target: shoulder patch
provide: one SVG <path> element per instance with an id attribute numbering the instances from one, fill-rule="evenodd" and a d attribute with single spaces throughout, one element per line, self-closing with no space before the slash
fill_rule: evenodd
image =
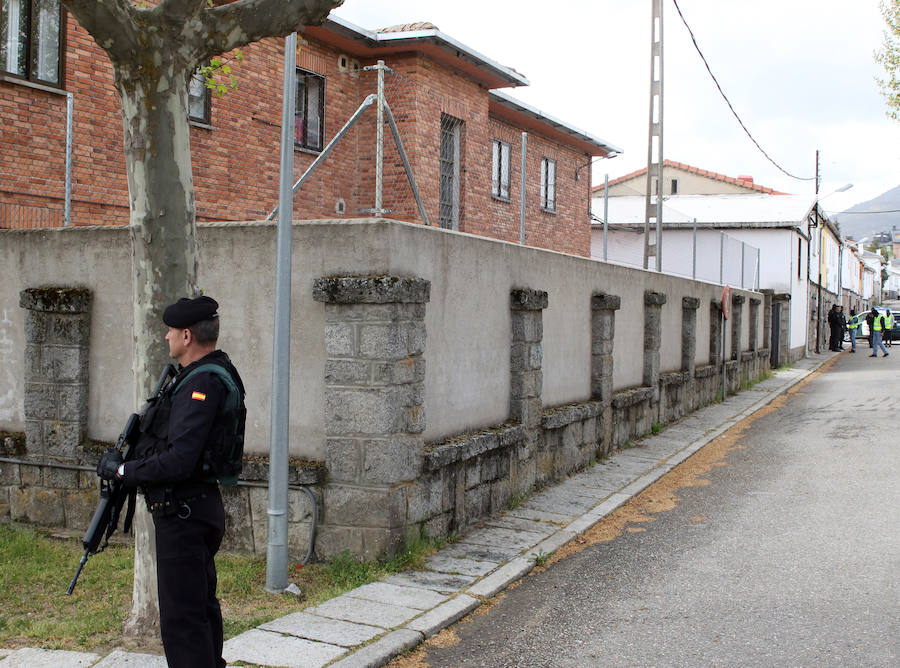
<path id="1" fill-rule="evenodd" d="M 201 401 L 205 401 L 206 397 L 206 394 L 196 391 L 194 391 L 191 396 L 191 399 L 195 399 Z"/>

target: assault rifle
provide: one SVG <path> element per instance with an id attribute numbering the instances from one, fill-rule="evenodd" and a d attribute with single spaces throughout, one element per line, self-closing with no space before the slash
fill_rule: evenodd
<path id="1" fill-rule="evenodd" d="M 82 540 L 82 544 L 85 550 L 75 574 L 66 591 L 67 595 L 71 595 L 88 557 L 103 551 L 109 545 L 109 538 L 116 531 L 121 511 L 131 496 L 130 505 L 123 526 L 123 532 L 127 533 L 130 529 L 133 512 L 134 490 L 129 490 L 121 481 L 100 479 L 100 500 L 87 530 Z M 128 461 L 131 457 L 139 436 L 140 421 L 149 408 L 155 404 L 168 384 L 169 379 L 177 374 L 174 365 L 168 364 L 163 371 L 151 396 L 147 401 L 140 413 L 131 414 L 115 445 L 109 450 L 119 450 L 124 461 Z"/>

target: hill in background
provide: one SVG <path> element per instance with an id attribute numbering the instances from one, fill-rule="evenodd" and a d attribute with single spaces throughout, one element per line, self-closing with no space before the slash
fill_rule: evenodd
<path id="1" fill-rule="evenodd" d="M 880 232 L 888 232 L 895 227 L 900 229 L 900 185 L 868 201 L 857 204 L 847 210 L 832 216 L 838 223 L 842 235 L 851 237 L 856 240 L 870 237 Z"/>

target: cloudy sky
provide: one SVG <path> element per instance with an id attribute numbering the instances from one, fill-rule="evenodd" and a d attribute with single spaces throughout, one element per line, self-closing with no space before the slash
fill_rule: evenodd
<path id="1" fill-rule="evenodd" d="M 884 26 L 877 0 L 677 0 L 682 11 L 723 90 L 759 144 L 787 173 L 811 179 L 815 172 L 815 151 L 820 150 L 823 206 L 836 212 L 900 185 L 900 124 L 885 117 L 885 106 L 874 79 L 880 73 L 872 52 L 881 45 Z M 346 0 L 336 15 L 367 29 L 428 20 L 445 33 L 489 58 L 527 76 L 530 86 L 507 91 L 514 97 L 624 150 L 624 154 L 594 167 L 594 183 L 645 167 L 648 134 L 651 0 L 559 0 L 549 3 L 524 3 L 519 0 Z M 759 184 L 794 194 L 814 194 L 814 182 L 792 179 L 767 160 L 743 132 L 709 76 L 671 0 L 664 0 L 664 158 L 732 176 L 748 174 Z M 855 186 L 847 192 L 828 195 L 849 182 Z"/>

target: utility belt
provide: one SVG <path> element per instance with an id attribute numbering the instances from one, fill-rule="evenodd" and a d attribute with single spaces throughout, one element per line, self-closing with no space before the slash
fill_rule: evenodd
<path id="1" fill-rule="evenodd" d="M 187 503 L 214 493 L 218 492 L 218 486 L 216 482 L 190 481 L 178 485 L 168 486 L 155 486 L 142 489 L 149 512 L 155 516 L 168 516 L 177 515 L 183 519 L 187 519 L 190 515 L 190 509 Z"/>

